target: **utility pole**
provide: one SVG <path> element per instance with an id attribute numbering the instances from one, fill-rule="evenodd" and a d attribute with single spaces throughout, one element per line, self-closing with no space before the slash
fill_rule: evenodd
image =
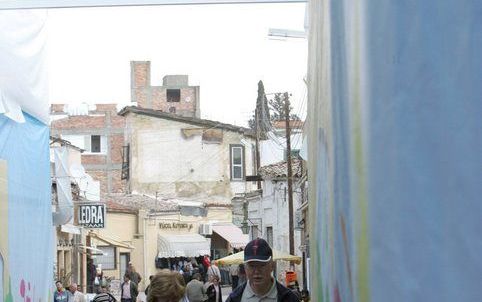
<path id="1" fill-rule="evenodd" d="M 293 199 L 292 176 L 291 154 L 290 123 L 290 108 L 289 95 L 286 91 L 283 96 L 284 97 L 285 113 L 286 136 L 287 154 L 287 176 L 288 194 L 289 216 L 289 246 L 290 254 L 294 256 L 294 235 L 293 214 L 294 210 L 293 209 Z"/>
<path id="2" fill-rule="evenodd" d="M 255 113 L 255 122 L 256 138 L 255 142 L 256 142 L 255 146 L 256 160 L 256 175 L 259 177 L 258 172 L 259 174 L 260 164 L 260 150 L 259 146 L 260 134 L 259 115 L 259 110 L 258 106 L 256 106 Z M 257 189 L 260 190 L 261 188 L 261 182 L 259 178 L 258 178 L 257 183 Z"/>

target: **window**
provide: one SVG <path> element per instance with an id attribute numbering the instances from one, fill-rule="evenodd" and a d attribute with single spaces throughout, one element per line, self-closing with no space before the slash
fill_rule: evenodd
<path id="1" fill-rule="evenodd" d="M 106 136 L 96 135 L 87 135 L 85 138 L 85 149 L 87 152 L 94 153 L 105 154 L 107 151 L 107 138 Z"/>
<path id="2" fill-rule="evenodd" d="M 94 153 L 100 153 L 101 151 L 101 139 L 99 135 L 92 135 L 91 138 L 91 152 Z"/>
<path id="3" fill-rule="evenodd" d="M 180 89 L 167 89 L 166 92 L 166 98 L 167 102 L 180 102 Z"/>
<path id="4" fill-rule="evenodd" d="M 101 264 L 103 271 L 104 269 L 108 270 L 112 270 L 116 269 L 116 251 L 114 246 L 98 246 L 97 248 L 101 250 L 105 254 L 96 256 L 95 264 L 97 265 Z"/>
<path id="5" fill-rule="evenodd" d="M 267 227 L 266 230 L 266 239 L 268 240 L 266 240 L 271 247 L 273 247 L 273 227 Z"/>
<path id="6" fill-rule="evenodd" d="M 120 253 L 120 279 L 122 280 L 128 266 L 128 264 L 130 261 L 130 253 Z"/>
<path id="7" fill-rule="evenodd" d="M 259 233 L 258 225 L 253 225 L 252 224 L 251 229 L 252 240 L 258 238 L 260 234 Z"/>
<path id="8" fill-rule="evenodd" d="M 62 135 L 62 139 L 66 140 L 70 142 L 75 146 L 85 150 L 87 154 L 88 153 L 94 153 L 105 154 L 107 151 L 107 137 L 102 135 Z"/>
<path id="9" fill-rule="evenodd" d="M 231 179 L 234 180 L 243 180 L 244 178 L 244 146 L 240 145 L 230 145 L 230 157 Z"/>
<path id="10" fill-rule="evenodd" d="M 300 158 L 300 149 L 293 149 L 291 150 L 291 154 L 290 158 L 296 158 L 296 159 Z M 288 153 L 286 149 L 284 151 L 284 156 L 286 162 L 288 158 L 287 153 Z"/>

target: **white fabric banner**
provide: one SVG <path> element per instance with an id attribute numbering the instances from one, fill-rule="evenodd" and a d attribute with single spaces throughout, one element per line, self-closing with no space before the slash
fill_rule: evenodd
<path id="1" fill-rule="evenodd" d="M 25 122 L 22 111 L 31 115 L 45 124 L 49 124 L 48 81 L 45 56 L 46 52 L 47 31 L 46 26 L 47 14 L 46 10 L 19 10 L 15 11 L 0 11 L 0 113 L 4 113 L 8 117 L 18 122 Z"/>

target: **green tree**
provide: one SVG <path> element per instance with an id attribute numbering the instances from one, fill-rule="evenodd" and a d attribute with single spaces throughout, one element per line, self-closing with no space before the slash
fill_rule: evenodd
<path id="1" fill-rule="evenodd" d="M 285 120 L 286 112 L 285 106 L 286 102 L 284 98 L 283 93 L 275 93 L 273 99 L 269 100 L 269 104 L 271 111 L 270 117 L 271 121 L 274 121 Z M 300 120 L 300 118 L 295 114 L 290 113 L 290 120 Z M 293 108 L 290 103 L 290 112 L 292 112 Z"/>

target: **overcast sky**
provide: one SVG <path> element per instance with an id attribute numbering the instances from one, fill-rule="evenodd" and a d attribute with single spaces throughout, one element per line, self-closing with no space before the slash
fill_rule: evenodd
<path id="1" fill-rule="evenodd" d="M 189 74 L 190 85 L 201 85 L 201 117 L 242 125 L 246 123 L 254 107 L 257 94 L 257 82 L 263 79 L 267 93 L 286 91 L 293 93 L 292 101 L 295 107 L 295 113 L 299 113 L 306 104 L 306 89 L 302 78 L 306 76 L 307 39 L 272 40 L 267 35 L 269 27 L 304 31 L 305 4 L 266 4 L 175 6 L 66 9 L 48 10 L 48 47 L 50 103 L 120 103 L 127 104 L 130 100 L 130 60 L 151 60 L 151 85 L 161 85 L 163 76 L 167 74 Z"/>

